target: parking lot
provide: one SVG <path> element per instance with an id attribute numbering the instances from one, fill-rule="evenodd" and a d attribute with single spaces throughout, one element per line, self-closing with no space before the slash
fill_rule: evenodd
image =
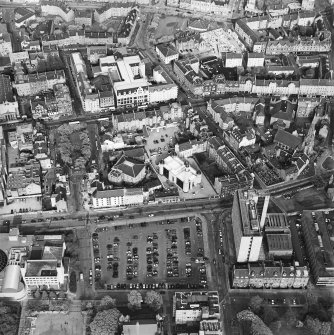
<path id="1" fill-rule="evenodd" d="M 129 288 L 135 284 L 145 285 L 160 283 L 183 283 L 192 285 L 192 288 L 202 288 L 207 286 L 206 270 L 203 240 L 202 222 L 199 218 L 189 217 L 180 219 L 160 221 L 155 223 L 106 228 L 101 228 L 92 235 L 92 241 L 94 253 L 95 279 L 108 289 L 116 288 L 118 284 L 125 284 Z"/>
<path id="2" fill-rule="evenodd" d="M 148 137 L 146 138 L 146 142 L 145 149 L 152 159 L 154 163 L 158 157 L 163 153 L 167 153 L 172 150 L 170 145 L 173 145 L 174 135 L 178 130 L 176 125 L 167 125 L 169 126 L 152 129 L 148 129 Z"/>

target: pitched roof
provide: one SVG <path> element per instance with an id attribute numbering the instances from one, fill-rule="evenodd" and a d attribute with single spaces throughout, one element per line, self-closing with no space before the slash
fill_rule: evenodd
<path id="1" fill-rule="evenodd" d="M 274 141 L 282 144 L 292 149 L 296 149 L 301 143 L 302 141 L 300 138 L 293 135 L 283 130 L 279 129 L 276 134 Z"/>
<path id="2" fill-rule="evenodd" d="M 117 169 L 121 171 L 123 173 L 129 176 L 134 178 L 140 174 L 145 167 L 145 164 L 138 160 L 133 158 L 122 155 L 121 157 L 114 166 L 113 169 Z"/>
<path id="3" fill-rule="evenodd" d="M 160 44 L 155 47 L 162 53 L 162 55 L 165 57 L 173 56 L 178 54 L 177 50 L 170 45 L 162 44 Z"/>

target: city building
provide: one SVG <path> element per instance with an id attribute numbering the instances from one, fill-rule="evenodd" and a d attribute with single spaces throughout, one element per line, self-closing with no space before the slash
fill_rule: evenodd
<path id="1" fill-rule="evenodd" d="M 76 25 L 85 26 L 92 26 L 93 22 L 93 11 L 89 10 L 80 10 L 76 9 L 74 15 L 74 21 Z"/>
<path id="2" fill-rule="evenodd" d="M 175 152 L 180 158 L 185 159 L 190 157 L 197 153 L 205 152 L 207 148 L 207 142 L 202 140 L 194 140 L 192 141 L 186 142 L 179 144 L 175 144 Z"/>
<path id="3" fill-rule="evenodd" d="M 259 37 L 257 33 L 253 29 L 248 26 L 247 21 L 246 23 L 244 19 L 240 19 L 235 22 L 235 30 L 238 35 L 240 39 L 246 46 L 252 50 L 253 48 L 254 43 L 258 42 Z"/>
<path id="4" fill-rule="evenodd" d="M 297 264 L 285 264 L 281 262 L 266 262 L 268 263 L 250 264 L 251 263 L 243 264 L 237 264 L 233 266 L 232 281 L 232 286 L 239 289 L 246 288 L 255 288 L 259 289 L 268 288 L 266 289 L 275 288 L 299 288 L 306 288 L 309 281 L 310 274 L 308 269 L 306 266 L 302 267 Z"/>
<path id="5" fill-rule="evenodd" d="M 34 12 L 26 8 L 22 7 L 17 7 L 14 12 L 15 27 L 19 28 L 22 26 L 27 26 L 29 21 L 37 19 L 36 18 L 36 16 Z"/>
<path id="6" fill-rule="evenodd" d="M 333 236 L 333 230 L 331 229 L 332 221 L 326 217 L 325 213 L 320 211 L 314 212 L 307 210 L 303 211 L 301 220 L 302 222 L 301 226 L 307 254 L 310 265 L 311 272 L 313 276 L 315 284 L 321 286 L 334 286 L 334 251 L 332 246 Z"/>
<path id="7" fill-rule="evenodd" d="M 107 190 L 97 191 L 93 193 L 92 198 L 93 208 L 97 209 L 98 208 L 106 208 L 128 206 L 137 206 L 143 204 L 144 199 L 143 192 L 142 188 L 130 188 L 126 189 L 121 189 Z"/>
<path id="8" fill-rule="evenodd" d="M 13 51 L 12 47 L 12 43 L 11 34 L 8 32 L 6 23 L 0 23 L 0 56 L 9 56 Z"/>
<path id="9" fill-rule="evenodd" d="M 52 15 L 61 17 L 65 22 L 69 22 L 74 21 L 75 13 L 73 9 L 71 9 L 61 2 L 49 2 L 45 3 L 41 3 L 41 12 L 42 16 L 45 16 Z"/>
<path id="10" fill-rule="evenodd" d="M 242 67 L 243 65 L 243 55 L 240 53 L 228 53 L 226 54 L 225 67 Z"/>
<path id="11" fill-rule="evenodd" d="M 220 317 L 221 316 L 218 292 L 212 291 L 206 292 L 176 292 L 173 297 L 173 315 L 176 325 L 189 325 L 187 326 L 198 324 L 200 327 L 200 333 L 204 335 L 214 334 L 221 335 L 223 331 L 221 326 Z"/>
<path id="12" fill-rule="evenodd" d="M 136 28 L 138 25 L 137 21 L 139 17 L 139 9 L 136 7 L 131 9 L 131 10 L 124 19 L 122 23 L 119 27 L 117 31 L 117 39 L 118 43 L 120 43 L 125 46 L 129 45 L 131 39 L 134 32 L 135 32 Z"/>
<path id="13" fill-rule="evenodd" d="M 232 129 L 224 131 L 223 135 L 227 142 L 237 151 L 241 148 L 244 147 L 251 146 L 255 144 L 256 138 L 255 132 L 253 128 L 250 129 L 245 131 L 246 132 L 241 132 L 240 128 L 238 126 L 234 126 Z"/>
<path id="14" fill-rule="evenodd" d="M 16 120 L 19 116 L 19 114 L 18 103 L 14 97 L 12 89 L 10 77 L 5 75 L 0 75 L 0 120 L 2 121 L 6 121 L 8 122 Z"/>
<path id="15" fill-rule="evenodd" d="M 164 101 L 176 100 L 178 96 L 178 85 L 174 83 L 174 82 L 164 69 L 159 65 L 153 69 L 153 79 L 155 84 L 148 87 L 149 91 L 149 102 L 151 103 L 166 102 Z"/>
<path id="16" fill-rule="evenodd" d="M 259 67 L 263 67 L 264 65 L 264 60 L 265 58 L 263 53 L 258 52 L 254 52 L 252 53 L 248 53 L 247 69 L 248 68 Z"/>
<path id="17" fill-rule="evenodd" d="M 113 88 L 115 93 L 116 103 L 117 107 L 125 107 L 144 106 L 148 104 L 149 100 L 149 87 L 150 85 L 146 78 L 145 69 L 145 64 L 137 54 L 133 56 L 127 56 L 117 59 L 113 56 L 108 56 L 100 59 L 99 62 L 100 74 L 108 75 L 113 83 Z"/>
<path id="18" fill-rule="evenodd" d="M 167 156 L 164 160 L 160 161 L 159 166 L 159 174 L 164 176 L 170 181 L 176 184 L 182 191 L 186 193 L 192 190 L 193 187 L 199 185 L 202 180 L 202 175 L 201 171 L 197 171 L 192 167 L 190 165 L 188 161 L 183 161 L 178 157 Z"/>
<path id="19" fill-rule="evenodd" d="M 158 332 L 158 328 L 157 321 L 155 320 L 144 320 L 142 321 L 132 321 L 128 322 L 123 325 L 123 335 L 136 335 L 140 334 L 151 335 L 156 335 Z"/>
<path id="20" fill-rule="evenodd" d="M 63 259 L 66 246 L 62 235 L 36 235 L 25 262 L 24 266 L 21 270 L 22 276 L 28 291 L 36 289 L 42 289 L 45 285 L 49 289 L 54 289 L 59 290 L 65 282 L 65 277 L 68 276 L 68 271 L 64 266 Z"/>
<path id="21" fill-rule="evenodd" d="M 156 46 L 156 52 L 159 58 L 166 64 L 168 64 L 175 60 L 176 60 L 179 58 L 179 54 L 178 52 L 173 46 L 164 44 L 159 44 L 157 45 Z"/>
<path id="22" fill-rule="evenodd" d="M 299 148 L 302 142 L 302 140 L 298 137 L 279 128 L 274 138 L 274 143 L 281 149 L 285 151 L 293 153 L 294 152 Z"/>
<path id="23" fill-rule="evenodd" d="M 93 64 L 97 64 L 99 61 L 99 59 L 107 56 L 107 46 L 105 45 L 95 45 L 91 46 L 88 46 L 87 49 L 87 55 L 90 63 Z"/>
<path id="24" fill-rule="evenodd" d="M 107 20 L 108 20 L 113 17 L 125 17 L 135 5 L 135 2 L 111 2 L 113 3 L 109 3 L 101 8 L 95 10 L 94 13 L 94 21 L 99 22 L 97 23 L 102 23 Z"/>
<path id="25" fill-rule="evenodd" d="M 20 74 L 15 76 L 15 81 L 13 87 L 16 88 L 17 92 L 19 96 L 26 96 L 37 95 L 38 93 L 47 91 L 53 89 L 54 85 L 59 84 L 65 84 L 66 80 L 64 70 L 56 70 L 54 71 L 46 72 L 42 73 L 30 74 Z"/>
<path id="26" fill-rule="evenodd" d="M 120 184 L 124 183 L 129 184 L 136 184 L 143 180 L 146 174 L 146 168 L 144 162 L 140 160 L 126 156 L 124 153 L 115 164 L 111 170 L 108 175 L 108 179 L 111 183 Z"/>
<path id="27" fill-rule="evenodd" d="M 265 222 L 270 197 L 254 190 L 239 190 L 235 193 L 233 203 L 232 212 L 233 232 L 236 251 L 237 261 L 239 263 L 252 262 L 256 262 L 264 258 L 263 245 L 262 247 L 263 240 L 263 236 L 262 232 Z"/>

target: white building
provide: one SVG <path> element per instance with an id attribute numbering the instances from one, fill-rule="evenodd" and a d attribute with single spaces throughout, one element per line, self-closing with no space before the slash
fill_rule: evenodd
<path id="1" fill-rule="evenodd" d="M 227 53 L 226 56 L 225 67 L 230 67 L 228 68 L 237 67 L 242 67 L 243 65 L 243 57 L 241 53 Z"/>
<path id="2" fill-rule="evenodd" d="M 256 193 L 255 190 L 239 190 L 235 193 L 232 210 L 233 232 L 236 250 L 237 262 L 255 262 L 260 260 L 261 256 L 261 250 L 263 237 L 262 230 L 264 226 L 269 202 L 269 196 Z M 262 212 L 259 212 L 258 203 L 260 198 L 263 199 L 263 203 Z"/>
<path id="3" fill-rule="evenodd" d="M 63 261 L 64 252 L 66 248 L 64 240 L 62 235 L 36 235 L 34 241 L 34 242 L 30 249 L 28 257 L 23 268 L 20 269 L 25 283 L 28 290 L 42 288 L 45 284 L 48 288 L 59 289 L 65 282 L 65 271 Z"/>
<path id="4" fill-rule="evenodd" d="M 114 56 L 109 56 L 100 58 L 99 66 L 102 74 L 109 75 L 112 81 L 117 103 L 117 107 L 125 107 L 144 106 L 148 104 L 149 98 L 149 87 L 150 85 L 147 80 L 145 73 L 145 63 L 141 61 L 140 56 L 137 55 L 133 56 L 126 56 L 121 59 L 116 60 Z"/>
<path id="5" fill-rule="evenodd" d="M 201 141 L 193 140 L 195 141 L 191 141 L 180 144 L 176 144 L 175 147 L 175 151 L 177 155 L 181 158 L 185 159 L 190 157 L 197 153 L 201 153 L 206 151 L 207 145 L 206 141 Z"/>
<path id="6" fill-rule="evenodd" d="M 253 52 L 255 53 L 248 53 L 248 55 L 247 68 L 258 67 L 263 67 L 264 65 L 264 55 L 263 53 L 259 53 Z"/>
<path id="7" fill-rule="evenodd" d="M 13 51 L 12 46 L 11 35 L 8 33 L 6 23 L 0 23 L 0 56 L 6 56 L 10 55 Z"/>
<path id="8" fill-rule="evenodd" d="M 159 44 L 157 45 L 156 46 L 156 52 L 159 58 L 166 64 L 168 64 L 172 62 L 173 60 L 177 60 L 179 58 L 179 54 L 177 50 L 173 47 L 171 45 Z"/>
<path id="9" fill-rule="evenodd" d="M 178 157 L 173 157 L 169 156 L 162 160 L 159 164 L 159 174 L 165 176 L 169 180 L 174 183 L 178 186 L 186 193 L 192 190 L 193 187 L 201 183 L 202 175 L 201 171 L 197 171 L 192 167 L 190 165 L 188 161 L 183 161 Z"/>
<path id="10" fill-rule="evenodd" d="M 74 20 L 75 15 L 74 14 L 74 10 L 69 8 L 65 5 L 63 6 L 61 2 L 56 2 L 58 3 L 46 4 L 41 4 L 41 12 L 42 16 L 45 16 L 52 15 L 61 17 L 65 22 L 69 22 Z"/>
<path id="11" fill-rule="evenodd" d="M 128 189 L 122 189 L 108 190 L 98 191 L 92 196 L 93 208 L 97 209 L 98 208 L 106 208 L 126 206 L 140 205 L 143 204 L 144 199 L 143 192 L 142 188 L 130 188 Z"/>

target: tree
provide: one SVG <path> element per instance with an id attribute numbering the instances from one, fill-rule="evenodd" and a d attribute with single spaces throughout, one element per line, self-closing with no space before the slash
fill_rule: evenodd
<path id="1" fill-rule="evenodd" d="M 49 295 L 49 299 L 56 299 L 57 297 L 56 293 L 54 291 L 50 291 Z"/>
<path id="2" fill-rule="evenodd" d="M 41 294 L 39 290 L 36 290 L 33 295 L 34 295 L 35 300 L 36 299 L 40 299 L 41 298 Z"/>
<path id="3" fill-rule="evenodd" d="M 252 335 L 273 335 L 272 331 L 268 328 L 260 318 L 251 311 L 249 310 L 245 310 L 240 312 L 237 314 L 237 320 L 240 322 L 249 322 L 251 323 L 251 327 L 250 332 Z"/>
<path id="4" fill-rule="evenodd" d="M 264 309 L 262 319 L 263 320 L 265 324 L 269 326 L 272 322 L 277 320 L 278 318 L 278 313 L 272 307 L 268 306 L 265 308 Z"/>
<path id="5" fill-rule="evenodd" d="M 291 309 L 293 308 L 289 307 L 284 316 L 285 321 L 288 327 L 295 327 L 297 322 L 297 318 L 296 313 Z"/>
<path id="6" fill-rule="evenodd" d="M 109 296 L 106 296 L 102 298 L 101 301 L 99 308 L 100 311 L 114 308 L 116 305 L 116 299 L 114 299 Z"/>
<path id="7" fill-rule="evenodd" d="M 65 299 L 66 297 L 66 295 L 64 291 L 60 291 L 58 297 L 60 299 Z"/>
<path id="8" fill-rule="evenodd" d="M 44 290 L 42 292 L 42 297 L 41 295 L 42 300 L 46 300 L 49 299 L 48 292 Z"/>
<path id="9" fill-rule="evenodd" d="M 117 331 L 118 327 L 118 321 L 121 314 L 119 310 L 115 308 L 111 309 L 98 312 L 95 317 L 93 321 L 93 322 L 90 323 L 90 327 L 92 335 L 108 335 L 112 334 Z"/>
<path id="10" fill-rule="evenodd" d="M 139 291 L 135 290 L 132 290 L 128 295 L 128 307 L 132 309 L 141 309 L 141 304 L 143 300 L 141 295 Z"/>
<path id="11" fill-rule="evenodd" d="M 255 313 L 259 313 L 263 304 L 264 300 L 259 295 L 255 295 L 257 296 L 254 296 L 250 299 L 249 306 L 252 312 L 253 311 Z"/>
<path id="12" fill-rule="evenodd" d="M 319 319 L 310 317 L 311 316 L 307 316 L 306 319 L 305 324 L 307 329 L 311 331 L 314 335 L 330 335 L 331 329 L 331 323 L 329 322 L 321 322 Z"/>
<path id="13" fill-rule="evenodd" d="M 162 297 L 158 292 L 151 290 L 146 293 L 145 299 L 145 303 L 151 308 L 156 311 L 160 309 L 163 303 L 163 301 Z"/>

